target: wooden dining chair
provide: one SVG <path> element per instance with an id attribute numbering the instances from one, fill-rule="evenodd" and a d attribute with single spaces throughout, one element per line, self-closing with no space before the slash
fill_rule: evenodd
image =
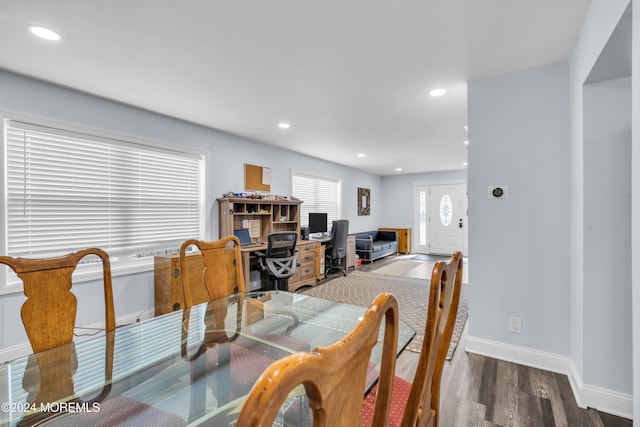
<path id="1" fill-rule="evenodd" d="M 182 356 L 193 364 L 201 364 L 201 355 L 206 354 L 205 358 L 208 366 L 216 366 L 219 374 L 221 370 L 227 370 L 229 386 L 220 387 L 226 391 L 224 396 L 218 392 L 220 384 L 211 381 L 209 385 L 220 401 L 226 402 L 250 387 L 254 378 L 274 361 L 265 355 L 236 343 L 240 336 L 244 306 L 244 297 L 239 297 L 236 306 L 235 330 L 228 335 L 226 326 L 228 305 L 227 297 L 239 292 L 245 292 L 245 284 L 243 271 L 240 240 L 235 236 L 227 236 L 217 241 L 209 242 L 194 239 L 183 242 L 180 249 L 180 260 L 185 306 L 189 308 L 196 304 L 208 303 L 206 315 L 204 319 L 205 333 L 198 350 L 191 354 L 186 354 L 186 348 L 183 344 Z M 194 271 L 187 266 L 187 247 L 194 245 L 200 250 L 202 259 L 201 277 L 197 277 Z M 308 350 L 309 346 L 306 341 L 288 336 L 270 337 L 286 348 Z M 183 321 L 183 338 L 189 327 L 186 317 Z M 219 349 L 218 344 L 232 342 L 232 344 Z M 197 404 L 197 397 L 191 401 L 192 407 Z M 248 373 L 257 370 L 253 377 Z M 252 299 L 253 304 L 262 304 Z"/>
<path id="2" fill-rule="evenodd" d="M 435 264 L 432 273 L 429 294 L 428 309 L 424 337 L 416 372 L 412 383 L 396 376 L 394 380 L 394 390 L 389 421 L 389 426 L 400 426 L 404 427 L 425 426 L 437 427 L 440 401 L 440 387 L 442 372 L 455 324 L 461 289 L 463 268 L 462 254 L 456 251 L 447 263 L 440 261 Z M 361 413 L 363 425 L 379 426 L 372 417 L 377 392 L 375 388 L 364 400 Z"/>
<path id="3" fill-rule="evenodd" d="M 190 308 L 195 304 L 207 303 L 225 299 L 229 296 L 239 292 L 245 292 L 245 287 L 240 240 L 234 236 L 228 236 L 216 241 L 209 242 L 193 239 L 186 240 L 181 244 L 179 256 L 185 307 Z M 236 331 L 232 337 L 227 337 L 225 330 L 225 324 L 227 313 L 227 305 L 226 301 L 214 304 L 217 308 L 211 312 L 217 315 L 206 316 L 206 328 L 208 332 L 205 336 L 201 352 L 205 350 L 207 346 L 213 346 L 219 343 L 234 340 L 240 333 L 242 318 L 242 301 L 239 299 L 236 320 Z M 201 257 L 200 272 L 192 275 L 191 269 L 187 264 L 188 256 Z M 187 255 L 187 249 L 191 246 L 196 246 L 201 253 L 197 255 Z"/>
<path id="4" fill-rule="evenodd" d="M 180 267 L 186 309 L 194 305 L 226 297 L 236 292 L 245 292 L 245 280 L 243 271 L 240 240 L 234 236 L 228 236 L 216 241 L 209 242 L 192 239 L 184 241 L 180 248 Z M 187 265 L 187 250 L 191 245 L 198 248 L 201 254 L 192 256 L 201 256 L 203 260 L 201 273 L 192 277 L 191 269 Z"/>
<path id="5" fill-rule="evenodd" d="M 391 294 L 381 293 L 371 304 L 359 324 L 345 337 L 336 343 L 326 347 L 319 347 L 309 352 L 296 353 L 276 361 L 264 371 L 253 387 L 241 410 L 237 423 L 237 427 L 264 427 L 272 425 L 282 405 L 291 391 L 302 384 L 309 400 L 309 406 L 314 418 L 313 426 L 352 427 L 360 424 L 360 409 L 366 386 L 366 379 L 371 353 L 378 340 L 381 321 L 385 317 L 384 337 L 378 392 L 373 418 L 377 425 L 383 425 L 387 417 L 391 398 L 398 337 L 398 307 L 396 299 Z"/>
<path id="6" fill-rule="evenodd" d="M 122 397 L 107 399 L 111 390 L 114 360 L 114 333 L 116 326 L 109 255 L 99 248 L 89 248 L 55 258 L 19 258 L 0 256 L 0 264 L 5 264 L 14 270 L 23 283 L 26 300 L 21 309 L 22 320 L 29 340 L 35 355 L 28 360 L 22 387 L 30 394 L 26 402 L 36 405 L 68 400 L 82 406 L 91 408 L 94 403 L 100 403 L 100 412 L 67 412 L 62 410 L 54 412 L 42 412 L 38 411 L 27 413 L 19 425 L 38 425 L 45 422 L 49 425 L 111 425 L 123 421 L 139 420 L 132 426 L 162 421 L 162 425 L 184 425 L 184 419 L 133 399 Z M 72 275 L 82 258 L 92 255 L 98 256 L 102 262 L 105 312 L 105 375 L 103 387 L 90 397 L 82 398 L 75 394 L 73 379 L 78 363 L 73 341 L 77 306 L 77 300 L 72 291 Z"/>
<path id="7" fill-rule="evenodd" d="M 74 392 L 72 377 L 77 367 L 77 360 L 73 343 L 77 304 L 77 299 L 71 291 L 72 285 L 72 275 L 78 264 L 84 257 L 92 255 L 98 256 L 102 262 L 105 309 L 105 330 L 111 333 L 116 327 L 109 256 L 103 250 L 96 248 L 89 248 L 55 258 L 27 258 L 0 256 L 0 264 L 5 264 L 14 270 L 23 283 L 23 290 L 27 299 L 21 309 L 22 321 L 35 356 L 29 360 L 22 386 L 30 393 L 29 402 L 46 403 L 73 396 Z M 113 362 L 113 334 L 106 334 L 107 341 L 105 359 L 105 385 L 99 394 L 91 399 L 89 403 L 101 401 L 110 392 Z M 35 414 L 30 420 L 42 419 L 52 416 L 51 414 Z M 38 381 L 32 381 L 34 374 Z"/>
<path id="8" fill-rule="evenodd" d="M 101 259 L 103 267 L 103 280 L 105 307 L 105 331 L 113 331 L 116 327 L 110 264 L 108 254 L 99 248 L 89 248 L 55 258 L 17 258 L 6 256 L 0 256 L 0 264 L 5 264 L 12 268 L 23 282 L 24 286 L 24 293 L 27 298 L 21 309 L 21 316 L 29 341 L 35 353 L 72 343 L 76 318 L 77 301 L 75 295 L 71 292 L 72 282 L 72 275 L 79 261 L 88 255 L 96 255 Z"/>

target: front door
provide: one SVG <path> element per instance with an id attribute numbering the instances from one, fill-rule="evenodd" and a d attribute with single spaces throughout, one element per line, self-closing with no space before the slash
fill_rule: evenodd
<path id="1" fill-rule="evenodd" d="M 436 254 L 451 254 L 457 250 L 466 255 L 465 240 L 465 234 L 467 219 L 467 205 L 466 184 L 453 184 L 451 185 L 431 186 L 429 200 L 429 215 L 430 219 L 429 226 L 429 242 L 430 246 L 429 253 Z"/>

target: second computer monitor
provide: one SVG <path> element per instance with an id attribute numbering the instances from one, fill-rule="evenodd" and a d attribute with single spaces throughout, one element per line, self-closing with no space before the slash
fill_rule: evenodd
<path id="1" fill-rule="evenodd" d="M 321 233 L 326 233 L 328 230 L 327 226 L 328 220 L 327 213 L 309 213 L 308 219 L 309 229 L 310 234 Z"/>

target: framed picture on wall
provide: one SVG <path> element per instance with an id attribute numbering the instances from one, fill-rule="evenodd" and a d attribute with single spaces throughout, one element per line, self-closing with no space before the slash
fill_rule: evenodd
<path id="1" fill-rule="evenodd" d="M 370 215 L 370 189 L 364 188 L 358 188 L 358 216 L 365 216 Z"/>

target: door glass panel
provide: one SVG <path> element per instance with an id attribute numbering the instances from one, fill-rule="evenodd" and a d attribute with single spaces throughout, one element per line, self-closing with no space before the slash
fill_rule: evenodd
<path id="1" fill-rule="evenodd" d="M 452 201 L 449 195 L 445 194 L 441 199 L 440 204 L 440 218 L 441 222 L 444 227 L 448 227 L 451 223 L 452 217 Z"/>
<path id="2" fill-rule="evenodd" d="M 419 239 L 420 245 L 427 245 L 427 195 L 426 191 L 420 191 L 419 194 Z"/>

